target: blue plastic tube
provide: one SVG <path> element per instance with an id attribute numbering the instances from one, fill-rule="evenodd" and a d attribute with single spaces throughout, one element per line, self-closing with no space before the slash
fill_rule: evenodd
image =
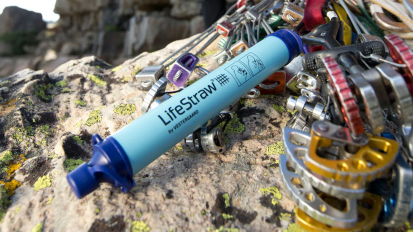
<path id="1" fill-rule="evenodd" d="M 129 191 L 134 185 L 133 175 L 137 173 L 182 140 L 189 134 L 196 130 L 246 93 L 259 84 L 272 74 L 284 66 L 302 52 L 303 46 L 300 37 L 295 33 L 289 30 L 279 30 L 236 57 L 150 111 L 104 140 L 97 135 L 92 137 L 93 151 L 93 156 L 90 162 L 81 165 L 67 176 L 69 183 L 77 197 L 81 198 L 98 188 L 100 182 L 108 182 L 120 188 L 124 192 Z"/>

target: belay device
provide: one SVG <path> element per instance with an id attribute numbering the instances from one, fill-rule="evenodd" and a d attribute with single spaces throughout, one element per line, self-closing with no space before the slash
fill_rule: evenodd
<path id="1" fill-rule="evenodd" d="M 83 164 L 67 175 L 67 179 L 73 191 L 78 198 L 82 198 L 99 187 L 99 183 L 104 182 L 112 183 L 116 187 L 120 187 L 123 192 L 129 191 L 135 184 L 133 176 L 172 147 L 201 126 L 263 81 L 269 76 L 284 66 L 301 53 L 303 45 L 300 37 L 292 31 L 283 29 L 271 34 L 248 50 L 231 60 L 190 86 L 178 93 L 156 108 L 145 114 L 103 141 L 97 134 L 92 137 L 93 151 L 93 156 L 89 163 Z M 161 139 L 162 143 L 154 144 Z"/>

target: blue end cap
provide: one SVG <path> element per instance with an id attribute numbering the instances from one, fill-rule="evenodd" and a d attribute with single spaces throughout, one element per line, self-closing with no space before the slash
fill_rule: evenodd
<path id="1" fill-rule="evenodd" d="M 113 137 L 109 137 L 104 140 L 98 135 L 93 135 L 92 139 L 93 149 L 93 156 L 91 160 L 88 164 L 83 164 L 67 175 L 67 179 L 72 190 L 79 199 L 87 195 L 97 189 L 100 183 L 105 182 L 111 183 L 116 187 L 120 187 L 122 192 L 127 192 L 135 185 L 131 164 L 126 154 L 121 146 Z"/>
<path id="2" fill-rule="evenodd" d="M 277 37 L 283 41 L 286 45 L 290 53 L 290 57 L 288 62 L 289 62 L 303 52 L 303 43 L 299 35 L 291 30 L 285 29 L 281 29 L 267 36 L 273 36 Z"/>

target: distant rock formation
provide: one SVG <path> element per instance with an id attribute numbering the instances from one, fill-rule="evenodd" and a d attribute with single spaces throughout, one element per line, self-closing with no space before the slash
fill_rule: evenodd
<path id="1" fill-rule="evenodd" d="M 0 35 L 3 35 L 7 33 L 20 31 L 29 32 L 38 32 L 42 31 L 46 29 L 46 24 L 43 20 L 41 14 L 23 9 L 18 7 L 12 6 L 4 8 L 3 12 L 0 16 Z"/>
<path id="2" fill-rule="evenodd" d="M 183 39 L 195 34 L 200 33 L 204 30 L 203 18 L 201 14 L 201 1 L 195 0 L 96 0 L 92 1 L 78 0 L 57 0 L 54 11 L 61 16 L 56 23 L 46 25 L 48 30 L 44 30 L 46 26 L 40 14 L 32 12 L 28 13 L 18 13 L 28 11 L 15 7 L 6 8 L 0 19 L 0 31 L 11 31 L 31 29 L 42 32 L 36 36 L 26 36 L 37 40 L 39 45 L 21 46 L 22 52 L 27 55 L 2 57 L 1 54 L 12 54 L 11 46 L 0 42 L 0 78 L 11 75 L 25 68 L 50 72 L 62 64 L 70 60 L 93 55 L 110 63 L 116 65 L 120 64 L 126 60 L 146 51 L 150 52 L 164 48 L 167 44 L 173 41 Z M 235 0 L 225 0 L 231 5 Z"/>

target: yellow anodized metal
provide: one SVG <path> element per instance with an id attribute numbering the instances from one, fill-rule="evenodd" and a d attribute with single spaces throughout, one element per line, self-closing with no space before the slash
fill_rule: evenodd
<path id="1" fill-rule="evenodd" d="M 399 147 L 396 141 L 377 136 L 367 135 L 369 137 L 369 141 L 367 145 L 358 147 L 358 150 L 347 159 L 341 159 L 333 160 L 321 157 L 317 153 L 318 148 L 331 146 L 333 141 L 332 139 L 324 138 L 316 135 L 312 129 L 311 134 L 311 140 L 308 152 L 305 157 L 305 165 L 313 172 L 321 175 L 321 176 L 339 181 L 354 182 L 358 182 L 371 181 L 382 176 L 393 164 L 397 155 Z"/>
<path id="2" fill-rule="evenodd" d="M 343 21 L 344 25 L 344 36 L 343 38 L 345 45 L 350 45 L 352 42 L 352 31 L 351 27 L 348 23 L 348 17 L 345 10 L 339 5 L 333 2 L 333 4 L 332 2 L 335 11 L 340 20 Z"/>
<path id="3" fill-rule="evenodd" d="M 357 206 L 358 214 L 358 221 L 355 227 L 350 229 L 345 229 L 332 227 L 318 221 L 309 216 L 303 211 L 299 208 L 296 213 L 295 220 L 301 227 L 309 232 L 360 232 L 369 231 L 375 224 L 379 215 L 382 205 L 382 200 L 380 196 L 366 192 L 365 197 L 358 201 L 358 208 Z"/>

